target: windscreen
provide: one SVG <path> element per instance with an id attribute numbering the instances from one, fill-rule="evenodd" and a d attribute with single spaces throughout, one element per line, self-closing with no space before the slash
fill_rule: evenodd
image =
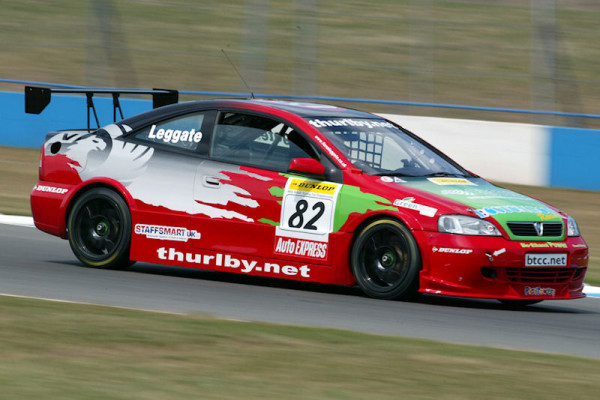
<path id="1" fill-rule="evenodd" d="M 415 176 L 462 176 L 470 174 L 450 160 L 421 141 L 403 131 L 396 125 L 381 119 L 339 118 L 309 119 L 309 123 L 321 131 L 339 150 L 345 154 L 356 167 L 372 175 Z"/>

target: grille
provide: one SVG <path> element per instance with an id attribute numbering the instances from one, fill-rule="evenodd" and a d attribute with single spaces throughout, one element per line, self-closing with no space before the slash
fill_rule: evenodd
<path id="1" fill-rule="evenodd" d="M 550 283 L 561 283 L 569 281 L 577 270 L 572 268 L 506 268 L 506 273 L 508 280 L 512 282 L 545 284 Z"/>
<path id="2" fill-rule="evenodd" d="M 545 223 L 523 222 L 510 222 L 506 224 L 514 236 L 533 236 L 554 237 L 558 237 L 562 236 L 563 230 L 563 223 Z M 542 234 L 540 235 L 536 229 L 536 224 L 539 224 Z"/>

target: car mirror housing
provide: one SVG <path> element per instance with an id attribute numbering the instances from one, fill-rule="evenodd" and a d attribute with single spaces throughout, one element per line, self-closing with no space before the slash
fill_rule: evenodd
<path id="1" fill-rule="evenodd" d="M 316 175 L 324 175 L 325 171 L 325 166 L 315 159 L 311 158 L 295 158 L 291 160 L 288 170 L 289 172 L 293 172 L 305 174 Z"/>

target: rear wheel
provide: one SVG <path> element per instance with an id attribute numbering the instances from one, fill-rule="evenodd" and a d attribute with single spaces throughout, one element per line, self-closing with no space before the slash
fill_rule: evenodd
<path id="1" fill-rule="evenodd" d="M 105 188 L 94 188 L 83 194 L 75 202 L 69 214 L 67 223 L 69 243 L 76 257 L 86 265 L 101 268 L 124 268 L 132 264 L 129 259 L 129 255 L 131 235 L 131 216 L 126 202 L 121 196 L 112 190 Z"/>
<path id="2" fill-rule="evenodd" d="M 407 227 L 397 221 L 390 219 L 381 219 L 368 224 L 357 236 L 351 254 L 351 263 L 353 272 L 358 284 L 365 294 L 371 297 L 383 299 L 408 299 L 416 296 L 418 289 L 418 276 L 420 268 L 420 255 L 417 243 Z"/>

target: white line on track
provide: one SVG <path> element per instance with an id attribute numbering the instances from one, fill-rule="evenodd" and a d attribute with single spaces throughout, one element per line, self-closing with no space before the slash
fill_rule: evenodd
<path id="1" fill-rule="evenodd" d="M 34 227 L 33 218 L 24 216 L 16 216 L 0 214 L 0 224 L 4 224 L 20 226 Z M 591 297 L 600 298 L 600 287 L 596 287 L 587 285 L 584 285 L 584 292 L 587 296 Z M 52 300 L 51 298 L 47 300 Z"/>
<path id="2" fill-rule="evenodd" d="M 0 214 L 0 223 L 3 224 L 22 226 L 29 226 L 34 227 L 33 219 L 32 217 L 20 216 L 16 216 Z"/>
<path id="3" fill-rule="evenodd" d="M 110 305 L 93 303 L 84 302 L 78 301 L 73 301 L 51 298 L 31 296 L 17 295 L 5 293 L 0 293 L 0 296 L 25 299 L 40 300 L 61 303 L 75 304 L 84 305 L 104 307 L 127 310 L 135 311 L 139 311 L 153 313 L 165 314 L 174 315 L 189 315 L 185 313 L 152 310 L 148 309 L 127 307 Z"/>
<path id="4" fill-rule="evenodd" d="M 587 285 L 584 284 L 584 288 L 583 292 L 589 297 L 591 297 L 600 298 L 600 287 L 596 287 Z"/>

